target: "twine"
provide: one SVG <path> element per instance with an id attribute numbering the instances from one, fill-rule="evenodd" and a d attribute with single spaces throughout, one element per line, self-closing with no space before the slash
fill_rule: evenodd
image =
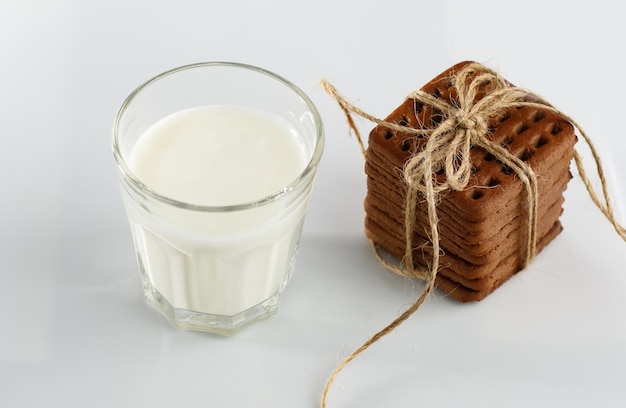
<path id="1" fill-rule="evenodd" d="M 346 116 L 349 127 L 354 134 L 364 157 L 366 152 L 365 145 L 351 114 L 355 114 L 390 130 L 428 138 L 422 151 L 414 152 L 405 164 L 403 174 L 407 189 L 404 207 L 405 217 L 405 253 L 400 266 L 392 264 L 384 259 L 373 241 L 372 246 L 377 259 L 389 270 L 405 276 L 418 278 L 425 281 L 425 286 L 419 297 L 407 310 L 354 351 L 333 371 L 323 391 L 321 407 L 325 408 L 329 391 L 337 376 L 352 360 L 402 323 L 418 310 L 434 289 L 439 266 L 440 249 L 437 210 L 438 194 L 450 190 L 463 190 L 468 184 L 471 174 L 470 148 L 475 145 L 481 147 L 514 172 L 523 183 L 526 193 L 526 204 L 528 216 L 525 251 L 522 267 L 526 267 L 536 255 L 537 230 L 537 178 L 529 165 L 498 144 L 489 139 L 488 120 L 505 109 L 520 107 L 533 107 L 554 112 L 572 124 L 589 147 L 596 165 L 596 170 L 601 183 L 603 201 L 595 192 L 578 152 L 574 151 L 574 158 L 580 176 L 592 200 L 610 222 L 620 237 L 626 242 L 626 229 L 618 223 L 615 217 L 601 160 L 593 143 L 577 122 L 550 105 L 542 98 L 527 90 L 512 86 L 496 72 L 478 63 L 470 63 L 450 78 L 451 84 L 456 88 L 458 96 L 449 103 L 420 90 L 411 93 L 407 98 L 440 111 L 443 119 L 440 125 L 433 129 L 409 127 L 386 121 L 368 114 L 349 102 L 327 81 L 321 81 L 322 88 L 336 100 Z M 416 215 L 417 197 L 421 193 L 426 200 L 433 254 L 430 266 L 426 271 L 414 267 L 412 239 Z M 438 182 L 435 175 L 443 170 L 446 181 Z M 486 92 L 482 99 L 476 100 L 480 92 Z"/>

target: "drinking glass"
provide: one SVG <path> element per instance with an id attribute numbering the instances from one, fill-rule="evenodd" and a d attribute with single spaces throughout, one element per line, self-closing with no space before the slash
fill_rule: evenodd
<path id="1" fill-rule="evenodd" d="M 324 145 L 323 125 L 319 113 L 307 95 L 292 83 L 269 71 L 249 65 L 229 62 L 206 62 L 175 68 L 159 75 L 142 84 L 127 97 L 114 120 L 112 144 L 123 200 L 133 237 L 140 277 L 146 299 L 181 329 L 205 331 L 229 335 L 252 323 L 275 314 L 282 294 L 293 272 L 305 215 Z M 129 162 L 134 147 L 142 135 L 159 120 L 177 112 L 196 107 L 213 105 L 236 106 L 263 110 L 278 115 L 286 121 L 306 156 L 306 164 L 303 171 L 289 183 L 271 194 L 253 201 L 222 206 L 206 206 L 185 202 L 163 195 L 147 186 L 131 169 Z"/>

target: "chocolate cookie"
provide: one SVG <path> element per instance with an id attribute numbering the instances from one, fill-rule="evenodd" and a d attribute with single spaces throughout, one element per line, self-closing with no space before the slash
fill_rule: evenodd
<path id="1" fill-rule="evenodd" d="M 481 300 L 522 268 L 526 250 L 528 217 L 528 193 L 517 174 L 480 146 L 475 145 L 470 148 L 472 175 L 465 189 L 445 191 L 437 197 L 440 243 L 442 251 L 437 285 L 456 299 L 463 301 Z M 505 109 L 489 118 L 486 137 L 504 148 L 524 162 L 533 170 L 537 179 L 537 252 L 541 250 L 561 232 L 562 227 L 559 221 L 563 204 L 563 194 L 571 177 L 569 166 L 574 153 L 575 136 L 573 126 L 559 115 L 535 106 L 524 106 Z M 423 150 L 429 135 L 418 135 L 391 130 L 383 126 L 377 126 L 370 132 L 365 169 L 368 180 L 368 193 L 364 203 L 366 214 L 365 227 L 368 238 L 401 261 L 405 250 L 404 208 L 407 190 L 403 175 L 404 164 L 415 154 Z M 387 117 L 386 121 L 419 129 L 433 129 L 441 124 L 442 112 L 409 98 Z M 432 257 L 426 198 L 418 194 L 415 210 L 412 241 L 414 245 L 413 256 L 416 267 L 428 267 Z M 470 63 L 463 62 L 448 69 L 424 86 L 422 90 L 451 104 L 455 104 L 458 94 L 451 77 Z M 483 98 L 490 90 L 490 85 L 482 85 L 475 100 Z M 440 183 L 445 181 L 445 173 L 440 172 L 434 175 Z M 527 100 L 537 102 L 529 94 Z"/>

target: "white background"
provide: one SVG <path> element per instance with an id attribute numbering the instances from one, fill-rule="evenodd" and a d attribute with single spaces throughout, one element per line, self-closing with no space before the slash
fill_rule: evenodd
<path id="1" fill-rule="evenodd" d="M 129 406 L 317 408 L 325 381 L 339 362 L 408 306 L 423 286 L 385 271 L 376 261 L 362 232 L 365 183 L 362 158 L 338 107 L 317 85 L 325 77 L 351 100 L 376 116 L 385 116 L 411 92 L 454 63 L 470 58 L 487 64 L 515 84 L 534 90 L 580 122 L 596 143 L 609 173 L 610 187 L 622 223 L 626 199 L 626 131 L 624 124 L 626 25 L 618 2 L 480 1 L 227 1 L 67 1 L 0 0 L 0 198 L 0 407 L 122 407 Z M 229 338 L 177 330 L 144 302 L 110 150 L 110 129 L 115 112 L 128 93 L 146 79 L 175 66 L 209 60 L 231 60 L 260 66 L 285 76 L 305 90 L 318 106 L 326 125 L 327 145 L 305 229 L 297 267 L 277 316 Z M 576 174 L 566 193 L 563 233 L 528 268 L 482 302 L 462 305 L 436 292 L 410 320 L 356 359 L 338 378 L 328 398 L 329 407 L 626 407 L 626 247 L 590 202 Z M 373 126 L 360 120 L 364 134 Z"/>

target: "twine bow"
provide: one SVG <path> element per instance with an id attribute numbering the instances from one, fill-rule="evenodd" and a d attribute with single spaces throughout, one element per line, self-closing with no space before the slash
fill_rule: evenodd
<path id="1" fill-rule="evenodd" d="M 424 193 L 427 202 L 433 248 L 433 256 L 431 268 L 425 275 L 436 275 L 439 265 L 439 244 L 438 221 L 436 210 L 437 194 L 447 190 L 462 190 L 467 187 L 472 173 L 470 150 L 473 146 L 481 147 L 515 172 L 526 188 L 528 215 L 526 248 L 523 266 L 527 265 L 534 258 L 537 238 L 537 180 L 530 166 L 489 138 L 488 122 L 491 117 L 509 108 L 523 105 L 538 105 L 542 107 L 547 103 L 523 102 L 529 92 L 511 86 L 495 72 L 479 64 L 472 63 L 460 70 L 451 80 L 451 84 L 456 88 L 457 96 L 449 103 L 420 90 L 409 94 L 409 98 L 440 111 L 443 118 L 442 123 L 433 130 L 416 129 L 416 134 L 429 137 L 423 151 L 415 152 L 405 165 L 404 178 L 408 188 L 405 204 L 405 232 L 406 242 L 403 274 L 423 276 L 424 272 L 416 272 L 413 265 L 412 233 L 415 222 L 415 212 L 417 192 Z M 443 170 L 446 180 L 437 184 L 435 174 Z M 477 100 L 478 95 L 486 89 L 491 90 L 482 98 Z"/>
<path id="2" fill-rule="evenodd" d="M 575 150 L 574 157 L 581 178 L 592 200 L 613 226 L 620 237 L 626 242 L 626 229 L 617 222 L 608 193 L 607 185 L 599 156 L 591 140 L 574 120 L 553 107 L 537 95 L 509 84 L 496 72 L 478 63 L 470 63 L 458 71 L 450 80 L 458 95 L 449 102 L 420 90 L 411 93 L 408 98 L 440 112 L 442 119 L 436 128 L 415 128 L 386 121 L 366 113 L 343 98 L 329 82 L 321 81 L 323 89 L 336 100 L 346 116 L 349 126 L 354 133 L 364 157 L 366 148 L 352 117 L 352 113 L 391 130 L 428 138 L 423 150 L 414 152 L 405 164 L 403 174 L 407 189 L 404 207 L 405 217 L 405 252 L 402 265 L 398 266 L 386 261 L 372 242 L 373 249 L 380 262 L 389 270 L 407 276 L 419 278 L 426 281 L 425 288 L 415 303 L 391 323 L 373 336 L 344 360 L 335 370 L 326 384 L 322 398 L 322 408 L 326 407 L 326 401 L 329 389 L 340 371 L 358 355 L 410 317 L 423 303 L 433 290 L 439 266 L 440 251 L 437 210 L 437 198 L 440 193 L 449 190 L 463 190 L 469 182 L 472 172 L 470 150 L 473 145 L 481 147 L 514 172 L 522 182 L 526 191 L 528 216 L 525 255 L 522 267 L 527 266 L 535 256 L 537 237 L 537 179 L 530 166 L 503 147 L 491 140 L 488 123 L 491 118 L 507 109 L 517 107 L 534 107 L 554 112 L 570 122 L 578 131 L 591 151 L 601 183 L 604 202 L 600 200 L 586 174 L 580 155 Z M 417 200 L 419 193 L 426 198 L 433 254 L 429 270 L 419 270 L 414 267 L 412 241 Z M 445 173 L 444 181 L 438 181 L 437 173 Z"/>

